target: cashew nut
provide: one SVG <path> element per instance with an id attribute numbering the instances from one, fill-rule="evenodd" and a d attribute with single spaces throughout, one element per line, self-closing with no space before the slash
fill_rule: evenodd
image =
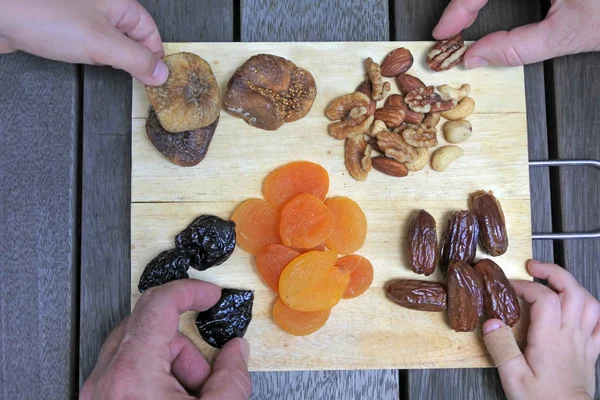
<path id="1" fill-rule="evenodd" d="M 417 154 L 411 162 L 404 162 L 405 166 L 407 167 L 409 171 L 419 171 L 423 169 L 427 164 L 429 160 L 429 154 L 427 148 L 416 148 Z"/>
<path id="2" fill-rule="evenodd" d="M 468 97 L 464 97 L 457 105 L 457 106 L 449 110 L 442 112 L 441 116 L 449 120 L 458 120 L 463 119 L 469 116 L 474 110 L 475 104 L 472 98 Z"/>
<path id="3" fill-rule="evenodd" d="M 459 143 L 464 141 L 470 138 L 472 133 L 472 127 L 471 123 L 467 120 L 460 120 L 456 121 L 448 121 L 444 126 L 444 130 L 445 136 L 447 141 L 451 143 Z"/>
<path id="4" fill-rule="evenodd" d="M 449 145 L 440 148 L 433 153 L 431 160 L 431 164 L 432 168 L 436 171 L 441 172 L 445 171 L 449 164 L 455 160 L 461 157 L 464 153 L 462 149 L 458 146 Z"/>
<path id="5" fill-rule="evenodd" d="M 452 99 L 457 101 L 461 101 L 465 97 L 469 96 L 471 89 L 470 84 L 464 84 L 459 88 L 457 89 L 445 84 L 435 88 L 441 96 L 443 100 L 447 100 Z"/>

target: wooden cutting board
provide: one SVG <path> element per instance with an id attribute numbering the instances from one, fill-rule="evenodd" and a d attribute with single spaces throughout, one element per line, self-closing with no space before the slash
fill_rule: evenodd
<path id="1" fill-rule="evenodd" d="M 289 336 L 274 324 L 270 316 L 274 295 L 256 273 L 253 258 L 238 248 L 225 264 L 202 272 L 190 270 L 190 276 L 227 287 L 255 289 L 254 316 L 246 336 L 251 346 L 250 370 L 289 370 L 476 367 L 491 366 L 479 332 L 457 334 L 448 327 L 445 313 L 427 313 L 404 309 L 386 300 L 383 289 L 386 281 L 395 278 L 407 278 L 442 281 L 439 271 L 427 278 L 412 273 L 405 264 L 404 236 L 410 216 L 421 207 L 427 210 L 438 220 L 438 235 L 450 211 L 466 209 L 468 194 L 480 189 L 493 190 L 503 205 L 510 241 L 508 252 L 495 260 L 510 278 L 530 279 L 524 264 L 532 255 L 525 93 L 523 68 L 483 68 L 467 72 L 461 67 L 442 73 L 429 72 L 423 61 L 432 42 L 363 42 L 357 43 L 170 43 L 164 45 L 167 53 L 186 51 L 199 54 L 211 64 L 223 94 L 230 75 L 250 56 L 260 53 L 271 53 L 288 58 L 313 73 L 317 84 L 318 95 L 309 115 L 274 132 L 255 129 L 224 111 L 206 159 L 196 167 L 182 168 L 167 161 L 148 141 L 144 128 L 148 102 L 143 85 L 136 81 L 133 86 L 132 132 L 131 281 L 132 308 L 139 297 L 137 285 L 144 267 L 159 252 L 173 246 L 173 237 L 199 215 L 206 213 L 228 218 L 239 203 L 248 198 L 261 196 L 261 182 L 275 168 L 291 161 L 306 160 L 319 163 L 329 171 L 331 182 L 329 196 L 348 195 L 360 204 L 368 219 L 369 229 L 366 244 L 359 252 L 371 261 L 375 270 L 373 285 L 361 298 L 341 301 L 334 309 L 326 326 L 314 334 L 304 337 Z M 363 59 L 370 56 L 378 61 L 398 46 L 412 50 L 416 62 L 410 71 L 428 84 L 471 85 L 476 112 L 468 118 L 474 127 L 471 139 L 460 145 L 466 154 L 441 174 L 429 168 L 399 180 L 373 171 L 366 182 L 357 182 L 348 175 L 343 162 L 343 143 L 328 136 L 324 109 L 334 97 L 354 91 L 363 78 Z M 202 341 L 194 324 L 195 313 L 182 315 L 180 328 L 210 358 L 215 351 Z M 526 321 L 515 328 L 519 341 L 524 339 Z M 447 144 L 440 133 L 440 145 Z"/>

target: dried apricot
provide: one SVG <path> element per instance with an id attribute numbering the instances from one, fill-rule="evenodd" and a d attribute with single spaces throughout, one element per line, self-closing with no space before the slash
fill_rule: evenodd
<path id="1" fill-rule="evenodd" d="M 347 197 L 337 197 L 325 200 L 325 206 L 331 211 L 335 218 L 335 228 L 332 234 L 325 243 L 327 247 L 341 254 L 350 254 L 360 249 L 364 244 L 367 232 L 367 220 L 365 214 L 357 203 Z"/>
<path id="2" fill-rule="evenodd" d="M 294 259 L 300 255 L 299 252 L 291 248 L 278 244 L 269 244 L 262 248 L 256 255 L 256 261 L 257 269 L 260 275 L 270 288 L 277 293 L 279 292 L 279 282 L 281 273 L 286 266 Z"/>
<path id="3" fill-rule="evenodd" d="M 300 253 L 305 253 L 311 251 L 325 251 L 326 249 L 325 244 L 323 243 L 321 244 L 309 249 L 297 248 L 292 247 L 292 249 Z"/>
<path id="4" fill-rule="evenodd" d="M 372 264 L 364 257 L 357 255 L 350 255 L 338 259 L 335 265 L 339 268 L 350 273 L 350 281 L 342 297 L 346 299 L 357 297 L 364 293 L 370 286 L 372 284 L 374 271 Z"/>
<path id="5" fill-rule="evenodd" d="M 262 248 L 268 244 L 281 244 L 281 239 L 279 234 L 280 218 L 280 214 L 273 206 L 264 200 L 260 199 L 250 199 L 245 201 L 236 208 L 231 218 L 236 224 L 236 232 L 237 242 L 240 247 L 247 252 L 254 255 Z"/>
<path id="6" fill-rule="evenodd" d="M 342 297 L 350 281 L 350 273 L 334 266 L 337 259 L 337 254 L 331 251 L 321 252 L 312 251 L 301 255 L 288 264 L 281 274 L 279 285 L 279 292 L 282 299 L 288 306 L 297 311 L 320 311 L 328 309 L 336 305 Z"/>
<path id="7" fill-rule="evenodd" d="M 310 194 L 318 198 L 322 201 L 325 199 L 329 188 L 329 177 L 327 171 L 321 166 L 312 162 L 300 161 L 290 163 L 277 168 L 268 175 L 263 184 L 263 194 L 266 200 L 277 209 L 280 210 L 291 200 L 301 194 Z"/>
<path id="8" fill-rule="evenodd" d="M 319 198 L 309 194 L 301 194 L 287 203 L 281 212 L 280 234 L 283 244 L 291 247 L 308 249 L 313 248 L 325 242 L 330 237 L 334 230 L 335 226 L 335 219 L 333 214 L 322 202 Z"/>
<path id="9" fill-rule="evenodd" d="M 273 307 L 272 315 L 275 323 L 286 332 L 292 335 L 299 336 L 304 336 L 314 333 L 325 325 L 331 313 L 331 308 L 322 311 L 304 312 L 295 310 L 289 307 L 279 298 L 277 298 Z"/>

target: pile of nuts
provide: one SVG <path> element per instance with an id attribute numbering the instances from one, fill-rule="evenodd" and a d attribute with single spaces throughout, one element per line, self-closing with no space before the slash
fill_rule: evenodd
<path id="1" fill-rule="evenodd" d="M 380 66 L 370 58 L 365 59 L 366 79 L 357 88 L 355 92 L 335 99 L 326 109 L 326 116 L 333 121 L 328 128 L 329 134 L 339 140 L 345 140 L 345 164 L 352 177 L 360 181 L 365 181 L 372 168 L 389 176 L 406 177 L 410 171 L 416 172 L 424 168 L 429 161 L 429 149 L 438 146 L 436 127 L 442 118 L 448 119 L 444 129 L 446 140 L 453 145 L 443 146 L 434 151 L 431 157 L 431 167 L 442 173 L 450 163 L 463 155 L 463 150 L 454 144 L 468 140 L 472 132 L 471 123 L 465 119 L 474 111 L 475 103 L 470 96 L 470 85 L 466 84 L 457 89 L 447 85 L 427 86 L 418 78 L 406 73 L 413 66 L 414 58 L 407 48 L 398 48 L 387 55 Z M 427 57 L 427 63 L 433 71 L 447 70 L 459 64 L 466 49 L 461 34 L 436 43 Z M 395 78 L 401 94 L 390 94 L 391 86 L 383 77 Z M 384 102 L 382 107 L 377 107 L 378 100 Z M 380 154 L 372 157 L 373 152 Z"/>

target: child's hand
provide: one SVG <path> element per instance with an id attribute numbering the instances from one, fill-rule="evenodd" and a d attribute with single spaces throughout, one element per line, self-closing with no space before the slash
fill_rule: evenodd
<path id="1" fill-rule="evenodd" d="M 498 366 L 499 372 L 504 390 L 509 399 L 592 399 L 594 395 L 595 377 L 595 364 L 600 352 L 600 303 L 576 281 L 568 271 L 556 265 L 534 261 L 529 261 L 528 270 L 534 277 L 548 280 L 549 288 L 539 283 L 524 281 L 513 282 L 516 293 L 531 305 L 530 314 L 530 321 L 525 352 Z M 505 325 L 497 319 L 490 319 L 484 324 L 483 329 L 486 336 Z M 502 357 L 501 353 L 490 351 L 494 358 Z"/>
<path id="2" fill-rule="evenodd" d="M 125 70 L 145 84 L 156 86 L 165 82 L 168 76 L 168 69 L 160 59 L 164 54 L 161 39 L 157 27 L 149 13 L 135 0 L 0 0 L 0 54 L 20 50 L 46 58 L 74 63 L 80 63 L 106 65 Z"/>

